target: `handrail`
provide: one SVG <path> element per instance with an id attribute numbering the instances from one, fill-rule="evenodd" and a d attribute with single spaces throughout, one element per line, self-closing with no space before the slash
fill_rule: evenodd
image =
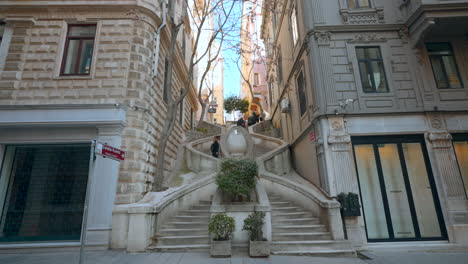
<path id="1" fill-rule="evenodd" d="M 187 167 L 191 170 L 198 173 L 203 172 L 213 173 L 217 171 L 219 160 L 216 158 L 211 156 L 200 149 L 203 144 L 210 144 L 212 137 L 207 137 L 209 138 L 204 138 L 187 143 L 186 148 L 186 154 L 185 158 L 187 163 Z"/>

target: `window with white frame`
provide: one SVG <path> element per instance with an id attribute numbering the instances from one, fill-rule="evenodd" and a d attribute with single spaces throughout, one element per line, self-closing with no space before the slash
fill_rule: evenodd
<path id="1" fill-rule="evenodd" d="M 258 86 L 259 84 L 260 86 L 259 74 L 260 73 L 254 73 L 254 85 Z"/>
<path id="2" fill-rule="evenodd" d="M 348 0 L 348 5 L 349 9 L 354 9 L 367 8 L 371 8 L 371 5 L 370 0 Z"/>
<path id="3" fill-rule="evenodd" d="M 297 43 L 299 38 L 298 26 L 297 22 L 297 10 L 295 6 L 292 7 L 291 15 L 291 19 L 290 24 L 291 22 L 291 28 L 293 43 L 294 47 Z"/>
<path id="4" fill-rule="evenodd" d="M 88 75 L 90 74 L 94 45 L 96 30 L 96 25 L 69 25 L 65 45 L 65 49 L 62 64 L 61 75 Z"/>

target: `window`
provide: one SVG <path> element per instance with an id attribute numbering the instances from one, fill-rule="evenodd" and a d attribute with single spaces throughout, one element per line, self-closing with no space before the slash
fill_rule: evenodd
<path id="1" fill-rule="evenodd" d="M 468 134 L 462 134 L 458 135 L 454 135 L 453 138 L 453 143 L 458 163 L 462 178 L 465 188 L 466 194 L 468 194 Z"/>
<path id="2" fill-rule="evenodd" d="M 259 74 L 258 73 L 254 73 L 254 85 L 259 85 L 260 84 L 259 79 Z"/>
<path id="3" fill-rule="evenodd" d="M 168 98 L 168 97 L 166 89 L 167 84 L 168 80 L 168 70 L 169 62 L 167 58 L 165 59 L 164 70 L 164 75 L 163 90 L 163 99 L 167 104 Z"/>
<path id="4" fill-rule="evenodd" d="M 4 160 L 0 176 L 0 242 L 48 241 L 55 240 L 64 240 L 79 241 L 83 215 L 83 209 L 88 179 L 90 148 L 89 144 L 74 144 L 72 145 L 12 145 L 6 146 Z"/>
<path id="5" fill-rule="evenodd" d="M 96 29 L 96 25 L 69 25 L 65 46 L 65 50 L 61 73 L 63 75 L 88 75 L 90 74 Z"/>
<path id="6" fill-rule="evenodd" d="M 451 45 L 448 43 L 428 43 L 426 45 L 428 52 L 429 57 L 431 62 L 434 75 L 438 88 L 442 89 L 453 88 L 462 88 L 463 86 L 453 52 Z"/>
<path id="7" fill-rule="evenodd" d="M 291 14 L 291 22 L 290 20 L 291 25 L 291 29 L 293 41 L 293 45 L 295 46 L 297 44 L 299 37 L 297 19 L 297 11 L 296 7 L 293 7 Z"/>
<path id="8" fill-rule="evenodd" d="M 183 118 L 184 104 L 184 100 L 182 99 L 181 103 L 180 101 L 179 110 L 179 121 L 180 125 L 183 125 Z M 183 91 L 181 91 L 180 93 L 182 96 L 183 92 Z"/>
<path id="9" fill-rule="evenodd" d="M 371 7 L 371 5 L 370 0 L 348 0 L 349 9 L 369 8 Z"/>
<path id="10" fill-rule="evenodd" d="M 356 52 L 358 60 L 360 75 L 364 93 L 386 93 L 389 91 L 388 89 L 385 71 L 382 57 L 380 47 L 356 47 Z"/>
<path id="11" fill-rule="evenodd" d="M 307 109 L 307 102 L 305 88 L 305 81 L 303 71 L 301 71 L 298 76 L 296 82 L 297 80 L 297 86 L 299 101 L 300 111 L 302 117 L 305 113 Z"/>
<path id="12" fill-rule="evenodd" d="M 190 114 L 190 129 L 193 129 L 194 127 L 194 113 L 193 109 L 191 109 Z"/>
<path id="13" fill-rule="evenodd" d="M 277 79 L 279 84 L 282 83 L 283 78 L 282 63 L 281 46 L 277 51 Z"/>
<path id="14" fill-rule="evenodd" d="M 5 24 L 2 22 L 0 22 L 0 43 L 1 45 L 5 29 Z"/>

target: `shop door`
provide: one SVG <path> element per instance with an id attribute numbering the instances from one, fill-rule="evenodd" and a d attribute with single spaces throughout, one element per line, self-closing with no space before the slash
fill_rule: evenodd
<path id="1" fill-rule="evenodd" d="M 89 144 L 75 144 L 71 145 L 11 145 L 6 147 L 0 178 L 0 242 L 37 241 L 65 240 L 76 241 L 80 239 L 84 202 L 88 177 L 90 148 Z"/>
<path id="2" fill-rule="evenodd" d="M 435 185 L 429 164 L 429 160 L 425 147 L 423 138 L 407 136 L 403 138 L 383 138 L 377 137 L 353 138 L 354 150 L 360 189 L 368 242 L 386 241 L 439 240 L 448 238 L 446 232 Z"/>

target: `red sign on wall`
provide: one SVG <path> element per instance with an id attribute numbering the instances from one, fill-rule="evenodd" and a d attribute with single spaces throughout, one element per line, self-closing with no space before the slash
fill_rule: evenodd
<path id="1" fill-rule="evenodd" d="M 310 132 L 309 137 L 310 142 L 315 142 L 317 140 L 315 131 L 311 131 L 313 132 Z"/>
<path id="2" fill-rule="evenodd" d="M 113 160 L 121 161 L 125 159 L 125 151 L 115 148 L 106 144 L 98 143 L 97 142 L 96 149 L 96 154 L 102 156 L 106 158 L 115 159 Z"/>

